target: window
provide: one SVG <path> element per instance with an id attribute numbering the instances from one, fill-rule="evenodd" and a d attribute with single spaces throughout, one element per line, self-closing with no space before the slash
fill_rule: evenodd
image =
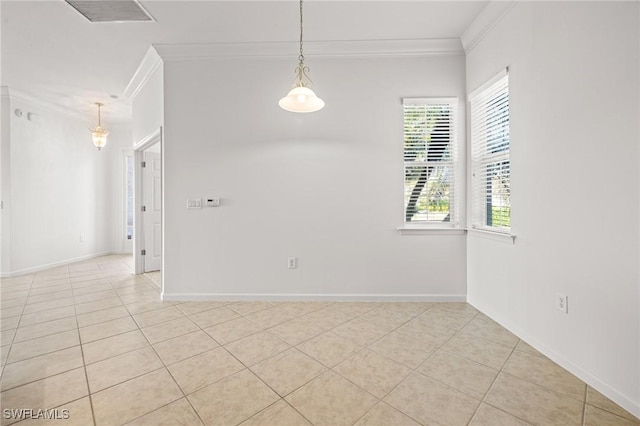
<path id="1" fill-rule="evenodd" d="M 455 127 L 458 98 L 412 98 L 403 100 L 404 118 L 404 207 L 405 223 L 420 224 L 445 224 L 456 227 L 458 219 L 455 192 L 456 158 Z"/>
<path id="2" fill-rule="evenodd" d="M 128 241 L 133 238 L 133 223 L 134 201 L 133 197 L 134 193 L 134 177 L 133 156 L 128 154 L 125 158 L 126 195 L 125 196 L 126 206 L 125 210 L 126 214 L 125 223 L 125 235 Z"/>
<path id="3" fill-rule="evenodd" d="M 508 75 L 505 71 L 494 78 L 470 95 L 471 113 L 471 167 L 472 175 L 471 182 L 472 228 L 509 233 L 511 226 L 510 184 L 510 159 Z"/>

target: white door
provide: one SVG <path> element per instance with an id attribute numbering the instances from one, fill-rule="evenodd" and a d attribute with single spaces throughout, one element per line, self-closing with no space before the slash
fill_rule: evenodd
<path id="1" fill-rule="evenodd" d="M 144 210 L 143 214 L 144 236 L 144 247 L 145 251 L 144 262 L 144 272 L 159 271 L 161 267 L 162 229 L 161 226 L 161 206 L 162 202 L 161 195 L 161 160 L 160 153 L 150 152 L 145 151 L 144 154 L 145 167 L 143 169 L 143 202 Z"/>

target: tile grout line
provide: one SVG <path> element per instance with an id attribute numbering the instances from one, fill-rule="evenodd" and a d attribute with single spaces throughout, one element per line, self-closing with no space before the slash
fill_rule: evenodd
<path id="1" fill-rule="evenodd" d="M 186 394 L 173 375 L 162 358 L 158 353 L 156 349 L 151 342 L 135 319 L 130 313 L 132 319 L 138 328 L 138 330 L 143 336 L 151 349 L 159 360 L 163 367 L 153 371 L 158 371 L 163 368 L 171 378 L 175 384 L 182 394 L 184 398 L 191 407 L 193 411 L 202 423 L 202 424 L 206 424 L 201 417 L 199 413 L 195 409 L 188 398 Z M 144 413 L 137 417 L 126 422 L 128 423 L 135 420 L 152 413 L 177 401 L 182 398 L 179 398 L 159 407 L 158 407 L 146 413 Z M 177 309 L 180 313 L 184 317 L 188 319 L 193 323 L 190 319 L 186 317 L 183 312 Z M 133 379 L 129 379 L 125 381 L 114 385 L 115 386 L 124 383 Z M 136 377 L 141 377 L 151 372 L 148 372 Z M 160 303 L 164 302 L 161 299 Z M 195 322 L 194 324 L 199 327 Z M 180 335 L 183 336 L 187 333 Z M 174 306 L 172 303 L 170 306 Z M 120 295 L 117 296 L 120 298 Z"/>
<path id="2" fill-rule="evenodd" d="M 2 382 L 4 378 L 4 374 L 6 370 L 7 361 L 8 361 L 11 354 L 11 350 L 13 346 L 24 311 L 28 299 L 28 295 L 31 290 L 33 283 L 35 279 L 35 274 L 33 274 L 25 302 L 22 307 L 21 314 L 12 337 L 11 341 L 8 346 L 9 346 L 6 359 L 2 366 L 2 370 L 0 372 L 0 393 L 5 389 L 2 389 Z"/>
<path id="3" fill-rule="evenodd" d="M 96 425 L 95 413 L 92 395 L 91 389 L 89 383 L 87 370 L 87 366 L 84 354 L 84 349 L 82 345 L 82 341 L 80 333 L 80 329 L 77 317 L 77 312 L 75 316 L 76 324 L 76 328 L 82 359 L 83 367 L 87 389 L 88 396 L 91 410 L 92 421 L 94 426 Z M 75 302 L 74 304 L 74 312 L 75 310 Z"/>

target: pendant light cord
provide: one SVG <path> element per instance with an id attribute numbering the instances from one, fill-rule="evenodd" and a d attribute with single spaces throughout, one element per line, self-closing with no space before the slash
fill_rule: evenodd
<path id="1" fill-rule="evenodd" d="M 303 0 L 300 0 L 300 51 L 299 60 L 301 63 L 304 62 L 303 47 Z"/>

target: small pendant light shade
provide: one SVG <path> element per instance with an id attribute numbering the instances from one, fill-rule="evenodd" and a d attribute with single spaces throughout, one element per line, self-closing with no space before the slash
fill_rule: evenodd
<path id="1" fill-rule="evenodd" d="M 93 143 L 98 150 L 99 150 L 106 145 L 108 132 L 101 125 L 101 120 L 100 109 L 103 104 L 99 103 L 95 103 L 98 107 L 98 124 L 95 129 L 91 129 Z"/>
<path id="2" fill-rule="evenodd" d="M 303 45 L 303 0 L 300 0 L 300 39 L 299 63 L 295 71 L 296 75 L 296 80 L 294 86 L 289 92 L 286 97 L 280 99 L 279 106 L 287 111 L 299 113 L 306 113 L 318 111 L 325 106 L 325 102 L 316 95 L 313 90 L 308 87 L 311 80 L 308 75 L 309 67 L 304 64 Z"/>
<path id="3" fill-rule="evenodd" d="M 297 86 L 290 90 L 286 97 L 280 99 L 279 106 L 284 109 L 291 112 L 305 113 L 318 111 L 323 108 L 325 104 L 323 100 L 317 97 L 315 93 L 310 88 L 302 86 Z"/>

